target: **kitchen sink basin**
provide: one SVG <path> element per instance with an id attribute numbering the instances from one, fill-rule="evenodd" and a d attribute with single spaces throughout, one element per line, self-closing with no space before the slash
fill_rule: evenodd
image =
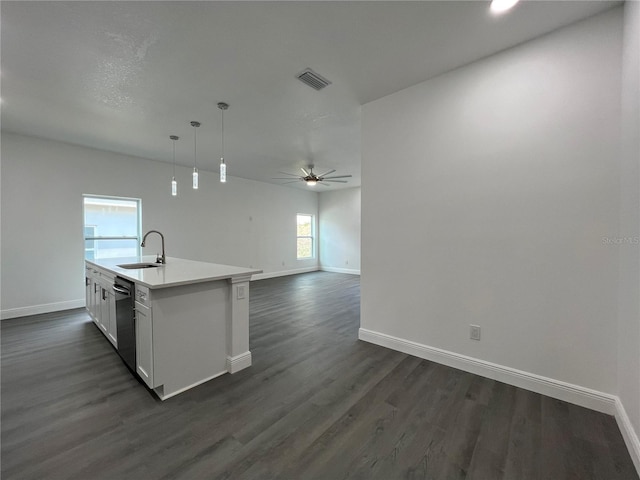
<path id="1" fill-rule="evenodd" d="M 162 264 L 154 263 L 134 263 L 130 264 L 125 264 L 117 265 L 118 267 L 126 269 L 137 269 L 154 268 L 162 266 Z"/>

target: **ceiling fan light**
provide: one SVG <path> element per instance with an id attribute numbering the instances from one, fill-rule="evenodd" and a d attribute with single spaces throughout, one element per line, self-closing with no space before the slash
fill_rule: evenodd
<path id="1" fill-rule="evenodd" d="M 311 180 L 307 180 L 306 182 L 308 186 L 315 186 L 317 183 L 318 182 L 314 179 L 309 179 Z"/>

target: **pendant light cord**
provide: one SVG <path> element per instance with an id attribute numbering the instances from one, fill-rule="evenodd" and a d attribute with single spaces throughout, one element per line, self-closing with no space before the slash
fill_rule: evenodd
<path id="1" fill-rule="evenodd" d="M 197 168 L 197 127 L 198 126 L 194 125 L 194 168 Z"/>
<path id="2" fill-rule="evenodd" d="M 175 155 L 176 150 L 175 139 L 172 139 L 173 145 L 173 176 L 175 179 L 175 161 L 176 153 Z"/>
<path id="3" fill-rule="evenodd" d="M 223 164 L 224 162 L 224 109 L 221 109 L 222 117 L 222 157 L 221 159 Z"/>
<path id="4" fill-rule="evenodd" d="M 179 138 L 179 137 L 175 135 L 171 135 L 168 137 L 172 140 L 173 148 L 173 176 L 175 179 L 175 171 L 176 153 L 176 143 L 175 143 Z"/>

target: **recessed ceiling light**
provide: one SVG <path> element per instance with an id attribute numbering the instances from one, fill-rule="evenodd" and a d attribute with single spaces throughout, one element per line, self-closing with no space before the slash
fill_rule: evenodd
<path id="1" fill-rule="evenodd" d="M 517 4 L 519 0 L 492 0 L 490 8 L 493 13 L 501 13 L 506 11 L 510 9 Z"/>

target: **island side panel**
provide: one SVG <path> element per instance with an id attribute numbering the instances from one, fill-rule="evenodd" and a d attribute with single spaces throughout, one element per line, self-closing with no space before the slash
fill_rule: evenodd
<path id="1" fill-rule="evenodd" d="M 231 308 L 229 301 L 229 284 L 225 281 L 216 281 L 151 290 L 153 322 L 154 368 L 154 384 L 164 386 L 156 391 L 162 398 L 167 398 L 227 372 L 227 321 L 228 313 Z"/>
<path id="2" fill-rule="evenodd" d="M 232 309 L 228 312 L 227 323 L 227 370 L 232 374 L 243 369 L 250 367 L 252 363 L 251 353 L 249 350 L 249 282 L 252 275 L 242 275 L 233 277 L 228 280 L 229 288 L 229 301 Z"/>

